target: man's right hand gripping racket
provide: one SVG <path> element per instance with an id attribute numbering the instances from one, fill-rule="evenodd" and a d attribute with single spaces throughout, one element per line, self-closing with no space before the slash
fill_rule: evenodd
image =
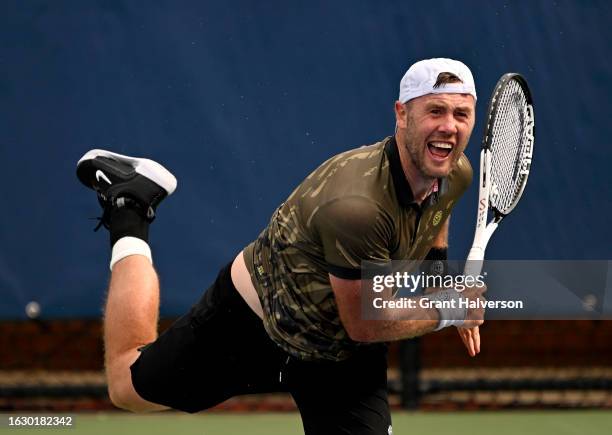
<path id="1" fill-rule="evenodd" d="M 502 220 L 514 209 L 522 195 L 527 181 L 531 166 L 534 142 L 534 113 L 532 97 L 526 81 L 522 76 L 516 73 L 506 73 L 499 79 L 490 100 L 480 157 L 479 196 L 477 220 L 474 239 L 463 274 L 474 276 L 479 275 L 481 271 L 486 247 L 492 235 Z M 488 210 L 492 211 L 492 220 L 487 224 Z"/>

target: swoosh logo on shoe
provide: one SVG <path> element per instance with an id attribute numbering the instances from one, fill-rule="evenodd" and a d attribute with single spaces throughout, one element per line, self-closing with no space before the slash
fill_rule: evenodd
<path id="1" fill-rule="evenodd" d="M 106 175 L 101 170 L 97 170 L 95 174 L 95 177 L 98 182 L 99 182 L 101 178 L 110 185 L 112 185 L 112 183 Z"/>

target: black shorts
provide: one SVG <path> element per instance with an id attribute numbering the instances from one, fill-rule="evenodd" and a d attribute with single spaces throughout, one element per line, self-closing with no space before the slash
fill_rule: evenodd
<path id="1" fill-rule="evenodd" d="M 131 367 L 133 385 L 140 396 L 149 401 L 187 412 L 196 412 L 209 408 L 237 395 L 270 392 L 290 392 L 300 410 L 306 434 L 387 434 L 391 422 L 387 393 L 387 364 L 385 347 L 366 349 L 341 362 L 299 360 L 286 353 L 269 338 L 260 319 L 250 308 L 236 290 L 231 280 L 231 263 L 221 270 L 215 282 L 185 316 L 181 317 L 152 343 L 142 348 L 140 356 Z"/>

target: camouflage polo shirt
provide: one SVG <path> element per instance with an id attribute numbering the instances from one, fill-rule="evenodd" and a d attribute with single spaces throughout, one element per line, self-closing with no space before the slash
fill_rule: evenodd
<path id="1" fill-rule="evenodd" d="M 322 359 L 337 361 L 345 359 L 360 346 L 366 346 L 350 339 L 340 320 L 328 274 L 347 279 L 360 279 L 361 260 L 378 262 L 406 259 L 423 260 L 455 203 L 471 182 L 472 169 L 464 154 L 447 178 L 438 180 L 438 190 L 430 195 L 420 206 L 414 202 L 411 189 L 403 173 L 395 138 L 389 137 L 380 142 L 344 152 L 329 159 L 311 173 L 275 211 L 268 225 L 256 240 L 244 249 L 245 261 L 263 308 L 265 329 L 273 340 L 289 354 L 305 360 Z"/>

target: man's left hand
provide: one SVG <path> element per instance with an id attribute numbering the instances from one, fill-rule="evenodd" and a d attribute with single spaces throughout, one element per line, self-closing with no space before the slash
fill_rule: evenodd
<path id="1" fill-rule="evenodd" d="M 479 328 L 480 327 L 476 326 L 471 328 L 464 328 L 458 327 L 457 329 L 460 336 L 462 340 L 468 351 L 469 355 L 473 357 L 480 353 L 480 339 Z"/>

